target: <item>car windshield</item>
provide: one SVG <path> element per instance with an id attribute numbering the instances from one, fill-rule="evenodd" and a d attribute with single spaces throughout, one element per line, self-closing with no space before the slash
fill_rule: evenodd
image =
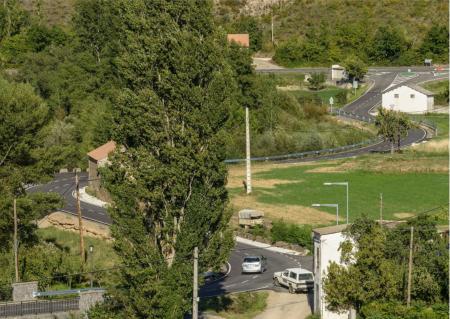
<path id="1" fill-rule="evenodd" d="M 247 257 L 245 258 L 244 259 L 244 263 L 253 263 L 258 262 L 260 261 L 259 257 Z"/>
<path id="2" fill-rule="evenodd" d="M 298 280 L 311 280 L 313 279 L 311 274 L 299 274 Z"/>

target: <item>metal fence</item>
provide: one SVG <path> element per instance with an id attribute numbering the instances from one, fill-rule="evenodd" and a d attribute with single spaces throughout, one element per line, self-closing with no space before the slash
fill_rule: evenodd
<path id="1" fill-rule="evenodd" d="M 0 303 L 0 318 L 1 318 L 30 315 L 46 314 L 50 314 L 60 312 L 74 311 L 79 310 L 79 297 L 75 298 L 67 299 L 45 300 L 41 300 L 18 302 L 12 302 Z"/>

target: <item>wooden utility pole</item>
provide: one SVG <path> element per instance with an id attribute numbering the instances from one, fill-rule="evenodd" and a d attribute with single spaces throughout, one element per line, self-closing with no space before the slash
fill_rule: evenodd
<path id="1" fill-rule="evenodd" d="M 411 295 L 412 268 L 413 252 L 413 232 L 414 228 L 415 227 L 411 226 L 410 244 L 409 255 L 409 262 L 408 277 L 407 296 L 407 307 L 410 307 Z"/>
<path id="2" fill-rule="evenodd" d="M 246 180 L 247 186 L 246 190 L 247 194 L 251 194 L 252 190 L 251 171 L 251 160 L 250 149 L 251 151 L 250 144 L 250 129 L 249 112 L 249 108 L 250 107 L 246 106 L 245 111 L 246 119 L 245 117 L 246 125 Z"/>
<path id="3" fill-rule="evenodd" d="M 78 174 L 77 171 L 75 176 L 76 180 L 76 193 L 77 207 L 77 211 L 79 224 L 80 244 L 80 252 L 81 264 L 83 267 L 84 263 L 84 245 L 83 230 L 82 217 L 80 205 L 79 185 L 79 181 Z"/>
<path id="4" fill-rule="evenodd" d="M 198 247 L 194 247 L 194 263 L 193 284 L 193 303 L 192 318 L 194 319 L 198 319 Z"/>
<path id="5" fill-rule="evenodd" d="M 15 271 L 15 282 L 19 282 L 20 280 L 19 276 L 18 261 L 18 234 L 17 236 L 18 230 L 17 215 L 16 202 L 16 198 L 14 198 L 13 203 L 14 226 L 14 251 Z"/>

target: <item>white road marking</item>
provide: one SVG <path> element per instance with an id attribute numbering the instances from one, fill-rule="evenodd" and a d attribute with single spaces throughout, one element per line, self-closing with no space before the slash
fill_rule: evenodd
<path id="1" fill-rule="evenodd" d="M 241 283 L 243 284 L 249 281 L 250 280 L 246 280 Z"/>
<path id="2" fill-rule="evenodd" d="M 254 275 L 253 277 L 252 275 L 252 279 L 254 279 L 258 277 L 258 275 Z"/>
<path id="3" fill-rule="evenodd" d="M 224 286 L 224 288 L 228 288 L 236 285 L 236 282 L 235 284 L 231 284 L 226 286 Z"/>

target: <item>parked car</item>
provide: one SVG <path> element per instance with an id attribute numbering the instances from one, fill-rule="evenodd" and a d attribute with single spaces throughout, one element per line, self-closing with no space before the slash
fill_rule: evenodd
<path id="1" fill-rule="evenodd" d="M 299 291 L 303 291 L 307 292 L 312 289 L 313 289 L 314 285 L 314 278 L 312 272 L 305 269 L 299 268 L 290 268 L 283 271 L 275 272 L 273 276 L 273 282 L 275 286 L 283 286 L 288 288 L 290 293 L 295 293 Z"/>
<path id="2" fill-rule="evenodd" d="M 267 261 L 266 257 L 262 256 L 246 256 L 243 261 L 242 266 L 242 273 L 263 273 L 267 268 Z"/>

